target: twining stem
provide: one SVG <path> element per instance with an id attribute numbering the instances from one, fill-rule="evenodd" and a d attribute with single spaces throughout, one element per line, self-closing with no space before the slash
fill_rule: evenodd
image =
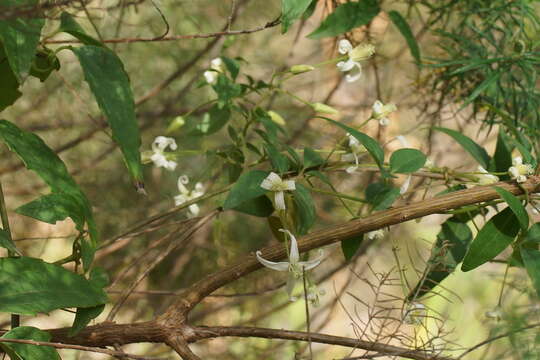
<path id="1" fill-rule="evenodd" d="M 5 201 L 1 181 L 0 183 L 0 216 L 2 223 L 2 229 L 7 233 L 10 240 L 12 239 L 8 216 L 7 214 L 7 210 Z M 20 316 L 12 313 L 11 318 L 11 328 L 13 329 L 20 326 Z M 16 256 L 17 255 L 8 249 L 8 257 Z"/>

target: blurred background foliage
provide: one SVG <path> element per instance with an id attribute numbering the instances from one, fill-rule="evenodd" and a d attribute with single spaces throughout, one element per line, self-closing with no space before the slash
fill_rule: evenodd
<path id="1" fill-rule="evenodd" d="M 447 138 L 430 130 L 433 124 L 455 129 L 475 139 L 493 154 L 498 130 L 514 137 L 538 154 L 539 116 L 538 66 L 540 62 L 538 1 L 480 0 L 425 0 L 417 1 L 381 1 L 382 12 L 370 23 L 345 35 L 354 43 L 369 42 L 376 44 L 377 55 L 365 64 L 362 80 L 351 84 L 342 81 L 342 75 L 331 65 L 287 81 L 285 89 L 309 101 L 323 102 L 341 111 L 337 119 L 354 127 L 369 117 L 373 101 L 394 102 L 398 108 L 387 129 L 368 124 L 368 133 L 392 151 L 400 146 L 393 140 L 396 135 L 405 135 L 414 147 L 423 150 L 440 167 L 474 171 L 476 166 L 472 158 Z M 279 26 L 245 35 L 163 41 L 109 43 L 125 64 L 138 104 L 137 115 L 143 138 L 142 151 L 149 150 L 156 135 L 173 136 L 179 145 L 176 171 L 170 172 L 147 165 L 145 175 L 147 196 L 137 195 L 90 93 L 74 56 L 69 52 L 59 53 L 61 69 L 43 83 L 31 77 L 21 90 L 24 95 L 1 115 L 27 130 L 36 132 L 60 155 L 93 204 L 97 222 L 105 242 L 123 233 L 126 229 L 174 206 L 177 176 L 189 175 L 191 185 L 202 181 L 207 193 L 230 184 L 220 151 L 226 151 L 232 142 L 226 129 L 208 137 L 188 136 L 184 129 L 201 119 L 215 93 L 204 82 L 203 73 L 216 56 L 236 57 L 241 66 L 239 79 L 246 82 L 247 76 L 268 82 L 273 74 L 297 64 L 313 64 L 336 57 L 336 39 L 311 40 L 306 38 L 340 2 L 319 0 L 312 16 L 295 24 L 285 35 L 280 33 Z M 381 294 L 389 291 L 395 308 L 388 316 L 399 317 L 400 302 L 421 276 L 442 221 L 448 216 L 440 215 L 392 227 L 382 241 L 365 242 L 356 257 L 346 263 L 338 245 L 326 250 L 328 257 L 314 275 L 326 293 L 312 313 L 312 331 L 357 337 L 362 322 L 371 317 Z M 423 326 L 384 329 L 363 336 L 409 346 L 465 349 L 487 338 L 540 322 L 539 304 L 522 269 L 491 263 L 472 273 L 455 272 L 424 303 L 431 311 Z M 117 321 L 142 321 L 165 309 L 173 293 L 214 271 L 274 241 L 266 219 L 228 211 L 221 214 L 168 257 L 137 288 L 124 307 Z M 169 35 L 213 33 L 229 29 L 254 29 L 280 17 L 280 1 L 161 0 L 154 5 L 149 1 L 95 0 L 86 6 L 103 39 L 159 37 L 166 29 L 161 12 L 170 26 Z M 261 325 L 278 328 L 303 329 L 305 318 L 303 302 L 290 303 L 283 292 L 284 278 L 266 271 L 259 271 L 221 290 L 201 304 L 193 315 L 196 324 Z M 97 254 L 97 262 L 115 279 L 133 263 L 126 276 L 109 290 L 112 301 L 168 243 L 151 248 L 165 235 L 182 228 L 187 213 L 180 213 L 149 230 L 120 240 Z M 264 100 L 263 107 L 277 111 L 285 120 L 290 146 L 330 149 L 340 136 L 336 129 L 313 117 L 312 109 L 282 93 Z M 13 214 L 13 234 L 27 254 L 53 261 L 69 253 L 74 230 L 69 220 L 52 227 Z M 195 345 L 195 351 L 206 359 L 291 359 L 305 350 L 305 344 L 257 339 L 220 339 Z M 0 148 L 0 172 L 11 210 L 46 192 L 43 184 L 4 148 Z M 515 332 L 470 354 L 463 359 L 538 359 L 540 338 L 536 330 Z M 317 228 L 345 221 L 350 217 L 338 199 L 316 194 Z M 365 188 L 379 176 L 373 172 L 351 175 L 341 172 L 327 174 L 340 192 L 362 197 Z M 406 18 L 421 48 L 422 64 L 416 64 L 401 33 L 392 24 L 387 13 L 394 10 Z M 70 11 L 91 35 L 96 33 L 77 2 L 51 9 L 44 35 L 56 30 L 61 10 Z M 398 205 L 433 195 L 446 187 L 425 178 L 413 181 L 413 189 L 397 201 Z M 337 347 L 314 345 L 315 359 L 345 358 L 350 351 Z M 199 204 L 203 214 L 223 204 L 224 194 Z M 48 327 L 69 325 L 45 316 L 25 322 Z M 126 350 L 146 348 L 148 355 L 165 355 L 165 346 L 129 345 Z M 63 351 L 66 359 L 102 359 L 100 355 Z M 166 129 L 177 116 L 184 116 L 186 126 L 167 134 Z M 242 106 L 250 107 L 256 96 L 244 98 Z M 359 208 L 356 202 L 344 200 L 350 207 Z M 373 287 L 376 282 L 385 283 L 375 292 Z M 59 34 L 54 40 L 70 38 Z"/>

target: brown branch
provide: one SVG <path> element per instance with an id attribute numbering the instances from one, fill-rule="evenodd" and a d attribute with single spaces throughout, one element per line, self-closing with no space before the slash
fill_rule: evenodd
<path id="1" fill-rule="evenodd" d="M 395 355 L 409 359 L 422 360 L 453 360 L 453 358 L 440 355 L 436 353 L 424 351 L 420 349 L 410 349 L 379 343 L 351 338 L 316 333 L 312 333 L 275 329 L 252 327 L 227 327 L 215 326 L 213 327 L 199 326 L 193 328 L 194 333 L 194 337 L 189 339 L 192 342 L 210 338 L 231 336 L 238 337 L 252 337 L 272 339 L 278 339 L 302 341 L 307 341 L 362 349 L 370 351 L 374 351 L 388 355 Z"/>

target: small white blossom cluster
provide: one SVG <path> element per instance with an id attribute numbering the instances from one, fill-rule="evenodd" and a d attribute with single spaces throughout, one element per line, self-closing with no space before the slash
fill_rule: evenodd
<path id="1" fill-rule="evenodd" d="M 513 166 L 508 169 L 508 171 L 512 179 L 515 179 L 518 183 L 522 183 L 526 181 L 528 175 L 534 174 L 534 170 L 531 164 L 523 164 L 522 157 L 515 157 L 512 161 Z"/>
<path id="2" fill-rule="evenodd" d="M 165 151 L 168 148 L 173 151 L 177 149 L 177 145 L 174 139 L 169 137 L 159 136 L 155 138 L 152 144 L 152 154 L 149 159 L 153 162 L 156 167 L 163 167 L 168 170 L 173 171 L 178 167 L 176 162 L 172 160 L 168 160 Z"/>
<path id="3" fill-rule="evenodd" d="M 370 44 L 363 44 L 353 48 L 352 44 L 346 39 L 339 40 L 338 49 L 339 53 L 343 55 L 348 55 L 348 59 L 345 61 L 339 61 L 336 65 L 339 70 L 343 72 L 348 72 L 352 70 L 356 67 L 358 71 L 357 71 L 355 75 L 348 74 L 344 77 L 347 82 L 353 82 L 359 79 L 362 75 L 362 67 L 359 61 L 364 61 L 370 58 L 375 52 L 375 47 Z"/>
<path id="4" fill-rule="evenodd" d="M 372 110 L 373 110 L 372 114 L 372 118 L 378 120 L 380 125 L 383 126 L 388 126 L 390 122 L 389 118 L 388 120 L 388 115 L 397 110 L 397 108 L 395 104 L 391 103 L 387 104 L 383 104 L 381 101 L 377 100 L 373 105 Z"/>
<path id="5" fill-rule="evenodd" d="M 286 208 L 284 196 L 284 191 L 291 191 L 296 189 L 294 180 L 282 180 L 278 174 L 271 172 L 262 182 L 260 186 L 264 189 L 270 191 L 275 192 L 275 208 L 278 210 L 285 210 Z"/>
<path id="6" fill-rule="evenodd" d="M 205 71 L 203 74 L 207 83 L 212 84 L 216 83 L 219 73 L 224 73 L 223 62 L 221 58 L 213 58 L 215 59 L 211 60 L 210 66 L 210 70 Z"/>
<path id="7" fill-rule="evenodd" d="M 197 182 L 194 189 L 190 191 L 184 186 L 189 183 L 189 179 L 187 175 L 183 175 L 178 178 L 177 186 L 180 194 L 174 197 L 175 206 L 179 206 L 187 202 L 204 195 L 203 186 L 201 182 Z M 191 204 L 188 208 L 191 216 L 198 216 L 200 210 L 198 204 Z"/>

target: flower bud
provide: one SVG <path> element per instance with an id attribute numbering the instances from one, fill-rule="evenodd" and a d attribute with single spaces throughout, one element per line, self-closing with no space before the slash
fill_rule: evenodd
<path id="1" fill-rule="evenodd" d="M 316 102 L 318 103 L 314 103 L 310 104 L 312 108 L 313 108 L 315 112 L 327 114 L 335 115 L 339 114 L 339 111 L 325 104 Z"/>
<path id="2" fill-rule="evenodd" d="M 302 65 L 295 65 L 290 68 L 289 71 L 294 74 L 300 74 L 302 73 L 311 71 L 315 69 L 316 68 L 310 65 L 300 64 Z"/>
<path id="3" fill-rule="evenodd" d="M 286 124 L 285 120 L 277 113 L 273 111 L 269 111 L 267 112 L 270 117 L 272 121 L 281 126 L 285 126 Z"/>
<path id="4" fill-rule="evenodd" d="M 181 116 L 177 116 L 171 121 L 166 131 L 167 134 L 169 134 L 173 133 L 182 127 L 185 123 L 185 119 Z"/>

